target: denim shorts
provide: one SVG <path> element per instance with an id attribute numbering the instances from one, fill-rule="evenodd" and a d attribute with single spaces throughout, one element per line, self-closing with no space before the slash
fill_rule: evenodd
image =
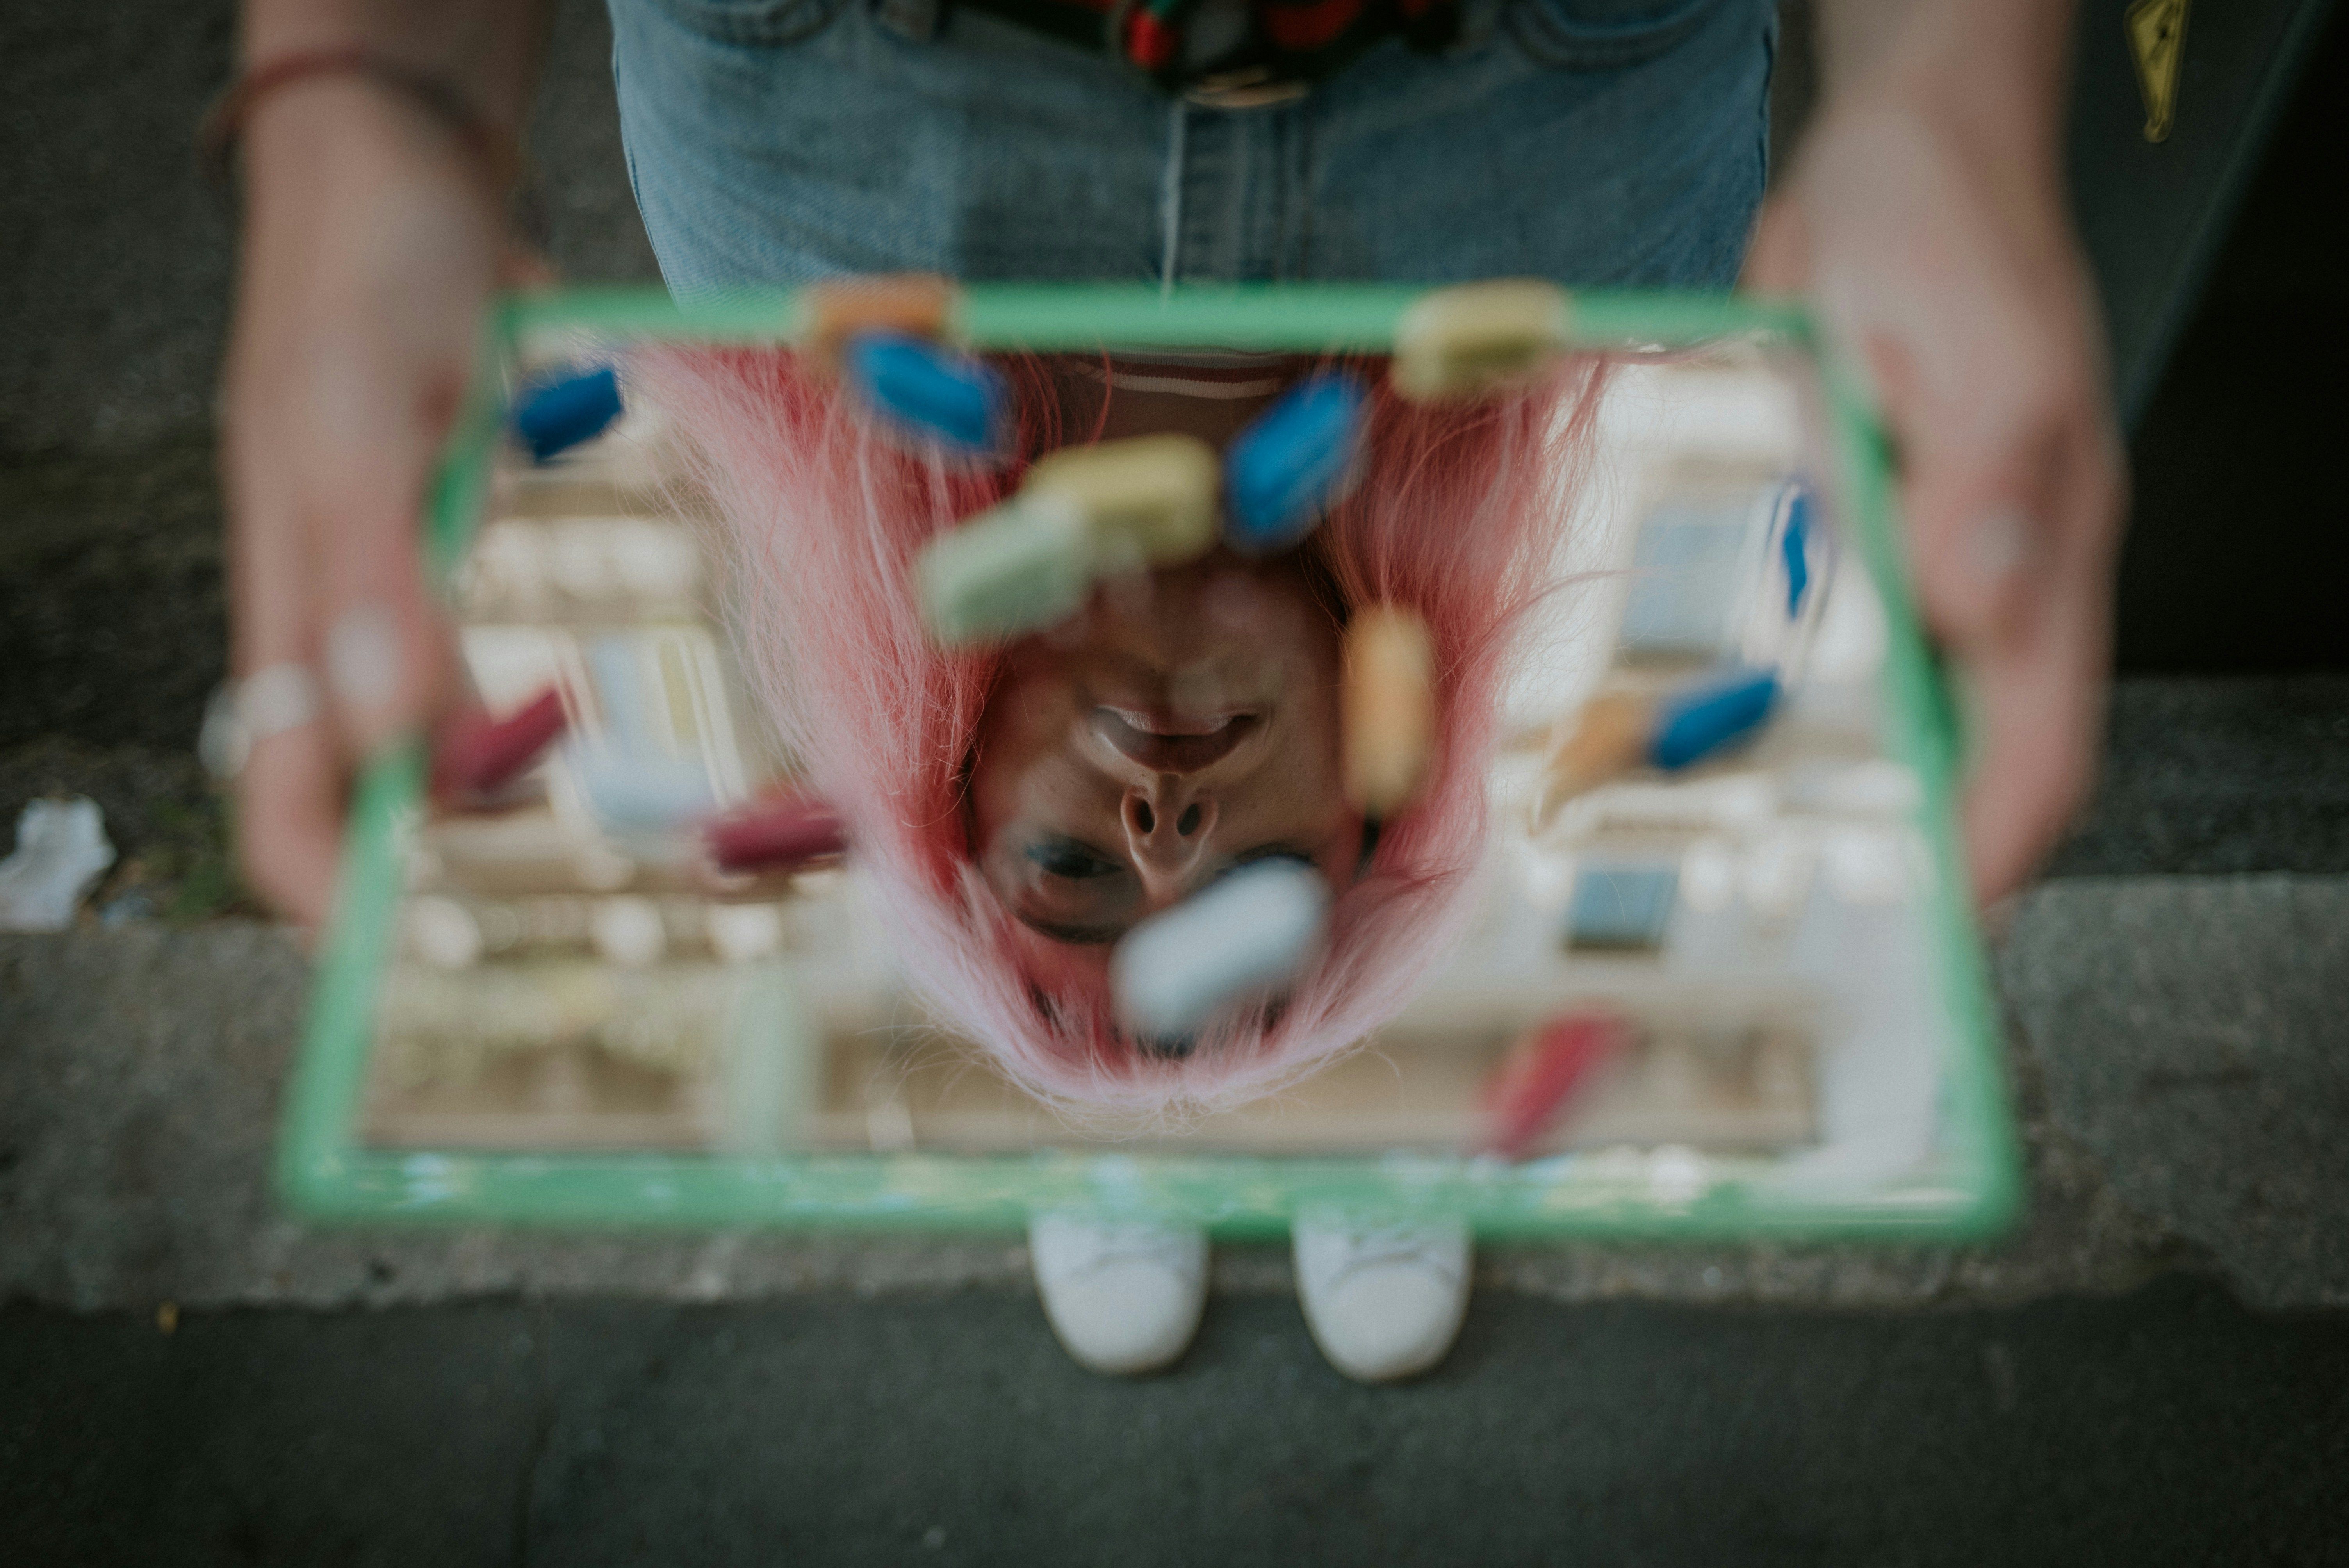
<path id="1" fill-rule="evenodd" d="M 1357 280 L 1438 283 L 1495 275 L 1545 275 L 1570 284 L 1725 287 L 1734 277 L 1764 187 L 1775 11 L 1770 0 L 1485 0 L 1453 50 L 1423 55 L 1392 38 L 1292 102 L 1249 108 L 1205 108 L 1167 94 L 1121 63 L 966 6 L 947 8 L 927 40 L 885 24 L 872 0 L 611 0 L 619 107 L 632 185 L 667 283 L 680 296 L 734 284 L 796 282 L 843 271 L 928 270 L 972 279 L 1155 281 Z"/>

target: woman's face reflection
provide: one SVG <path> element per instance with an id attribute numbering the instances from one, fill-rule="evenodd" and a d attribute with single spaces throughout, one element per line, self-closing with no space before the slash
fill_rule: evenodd
<path id="1" fill-rule="evenodd" d="M 1085 966 L 1140 920 L 1179 901 L 1232 867 L 1275 855 L 1309 860 L 1340 890 L 1351 882 L 1363 828 L 1340 791 L 1338 717 L 1339 626 L 1294 559 L 1248 562 L 1219 550 L 1195 563 L 1105 586 L 1076 622 L 1016 645 L 981 719 L 972 767 L 971 795 L 981 872 L 1031 939 Z M 1071 376 L 1068 394 L 1071 428 L 1101 428 L 1104 438 L 1175 429 L 1197 434 L 1219 446 L 1270 400 L 1265 380 L 1203 379 L 1209 388 L 1257 388 L 1247 396 L 1189 396 L 1161 391 L 1171 377 L 1159 372 L 1122 380 L 1102 419 L 1100 379 Z"/>

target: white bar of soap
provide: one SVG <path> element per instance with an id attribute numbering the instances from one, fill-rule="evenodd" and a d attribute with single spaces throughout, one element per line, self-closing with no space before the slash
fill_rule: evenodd
<path id="1" fill-rule="evenodd" d="M 1221 1011 L 1273 995 L 1318 958 L 1330 903 L 1329 887 L 1314 870 L 1292 861 L 1275 861 L 1246 866 L 1133 929 L 1119 944 L 1112 969 L 1112 981 L 1121 1020 L 1144 1037 L 1158 1039 L 1193 1035 Z"/>

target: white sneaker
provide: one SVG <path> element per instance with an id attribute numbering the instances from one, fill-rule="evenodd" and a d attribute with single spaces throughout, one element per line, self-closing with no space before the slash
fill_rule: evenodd
<path id="1" fill-rule="evenodd" d="M 1325 1357 L 1341 1373 L 1363 1383 L 1398 1380 L 1426 1371 L 1444 1358 L 1463 1323 L 1470 1288 L 1470 1236 L 1463 1221 L 1381 1227 L 1299 1220 L 1293 1232 L 1293 1252 L 1300 1300 L 1310 1332 Z"/>
<path id="2" fill-rule="evenodd" d="M 1199 1227 L 1131 1221 L 1107 1221 L 1077 1214 L 1045 1214 L 1031 1218 L 1029 1234 L 1033 1271 L 1050 1324 L 1069 1355 L 1081 1366 L 1099 1374 L 1131 1376 L 1154 1371 L 1172 1363 L 1190 1343 L 1202 1315 L 1207 1280 L 1207 1240 Z"/>

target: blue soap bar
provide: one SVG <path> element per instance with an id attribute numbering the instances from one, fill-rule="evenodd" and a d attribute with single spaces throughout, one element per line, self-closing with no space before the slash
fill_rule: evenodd
<path id="1" fill-rule="evenodd" d="M 1176 1040 L 1194 1035 L 1228 1009 L 1263 1000 L 1291 984 L 1317 959 L 1326 929 L 1331 892 L 1311 866 L 1283 858 L 1249 863 L 1135 926 L 1119 944 L 1112 963 L 1112 986 L 1122 1020 L 1151 1040 Z"/>
<path id="2" fill-rule="evenodd" d="M 1807 489 L 1795 484 L 1785 500 L 1785 521 L 1781 541 L 1781 552 L 1787 581 L 1787 614 L 1790 619 L 1800 615 L 1810 581 L 1808 556 L 1811 502 Z"/>
<path id="3" fill-rule="evenodd" d="M 598 824 L 616 833 L 677 830 L 709 812 L 717 803 L 709 773 L 699 760 L 669 755 L 660 738 L 675 727 L 658 682 L 645 679 L 644 647 L 626 634 L 606 634 L 591 638 L 585 651 L 594 693 L 604 719 L 604 733 L 599 742 L 574 741 L 568 752 L 572 773 Z"/>
<path id="4" fill-rule="evenodd" d="M 615 368 L 607 365 L 586 372 L 568 372 L 530 383 L 522 389 L 512 412 L 512 426 L 537 462 L 542 463 L 601 434 L 621 415 L 623 405 Z"/>
<path id="5" fill-rule="evenodd" d="M 944 350 L 926 340 L 904 335 L 874 333 L 857 335 L 847 346 L 845 368 L 849 380 L 869 407 L 897 425 L 965 452 L 988 455 L 1001 449 L 1009 391 L 1002 376 L 976 359 Z"/>
<path id="6" fill-rule="evenodd" d="M 1268 553 L 1293 546 L 1312 531 L 1329 509 L 1341 500 L 1359 470 L 1369 393 L 1361 378 L 1341 371 L 1315 375 L 1293 387 L 1233 440 L 1226 458 L 1226 534 L 1231 546 L 1245 553 Z"/>
<path id="7" fill-rule="evenodd" d="M 1626 951 L 1652 950 L 1661 947 L 1677 899 L 1678 871 L 1672 866 L 1600 865 L 1583 869 L 1574 882 L 1568 916 L 1568 944 L 1570 948 Z"/>
<path id="8" fill-rule="evenodd" d="M 1674 770 L 1702 761 L 1752 734 L 1767 717 L 1778 696 L 1778 684 L 1774 673 L 1745 673 L 1676 696 L 1661 707 L 1649 746 L 1649 761 L 1657 768 Z"/>
<path id="9" fill-rule="evenodd" d="M 1740 566 L 1750 518 L 1746 497 L 1733 506 L 1689 497 L 1666 500 L 1640 522 L 1619 638 L 1625 652 L 1667 655 L 1715 655 L 1727 639 L 1740 581 Z"/>
<path id="10" fill-rule="evenodd" d="M 574 749 L 570 759 L 573 773 L 592 815 L 605 830 L 620 833 L 672 831 L 695 822 L 716 810 L 717 800 L 707 772 L 698 762 L 680 758 L 621 755 L 604 748 L 583 747 Z"/>

